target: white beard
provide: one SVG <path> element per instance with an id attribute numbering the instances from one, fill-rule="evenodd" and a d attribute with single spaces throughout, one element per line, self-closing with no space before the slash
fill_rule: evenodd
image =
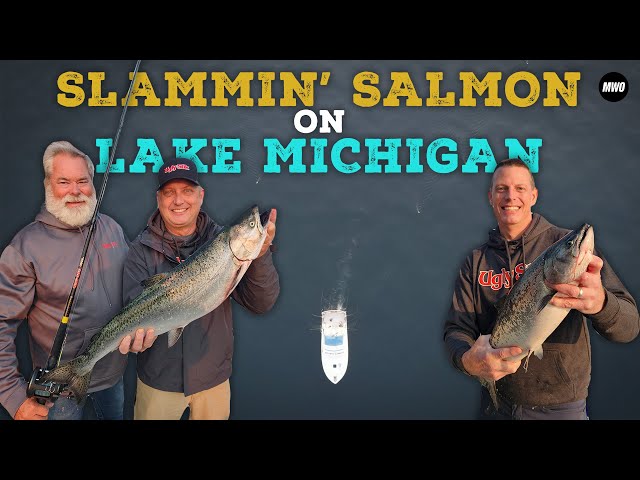
<path id="1" fill-rule="evenodd" d="M 93 191 L 91 196 L 87 196 L 81 193 L 77 196 L 69 194 L 61 199 L 56 198 L 53 193 L 52 189 L 50 185 L 45 185 L 45 205 L 47 210 L 59 220 L 68 225 L 73 227 L 77 227 L 85 225 L 91 220 L 97 202 L 95 190 Z M 80 201 L 85 201 L 85 205 L 74 207 L 67 207 L 65 202 L 77 202 Z"/>

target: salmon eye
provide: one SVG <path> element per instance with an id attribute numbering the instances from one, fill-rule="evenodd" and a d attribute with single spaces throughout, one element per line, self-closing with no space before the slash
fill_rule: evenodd
<path id="1" fill-rule="evenodd" d="M 255 225 L 255 222 L 253 221 L 252 220 L 249 224 L 249 225 L 252 229 Z"/>

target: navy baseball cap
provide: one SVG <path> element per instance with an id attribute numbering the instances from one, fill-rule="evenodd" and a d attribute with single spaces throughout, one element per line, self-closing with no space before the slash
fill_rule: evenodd
<path id="1" fill-rule="evenodd" d="M 177 179 L 182 179 L 187 180 L 199 186 L 198 174 L 196 165 L 192 160 L 179 158 L 166 161 L 161 167 L 158 173 L 158 185 L 157 190 L 159 190 L 163 185 L 172 180 Z"/>

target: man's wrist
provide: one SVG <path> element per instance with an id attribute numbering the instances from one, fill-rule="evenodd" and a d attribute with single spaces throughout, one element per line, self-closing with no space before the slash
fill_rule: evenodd
<path id="1" fill-rule="evenodd" d="M 460 363 L 459 361 L 460 366 L 460 370 L 465 374 L 469 376 L 472 376 L 467 369 L 467 367 L 465 364 L 465 358 L 470 350 L 466 350 L 460 357 Z"/>

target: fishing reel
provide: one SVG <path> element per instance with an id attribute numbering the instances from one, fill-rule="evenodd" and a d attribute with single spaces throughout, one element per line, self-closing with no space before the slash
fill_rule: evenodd
<path id="1" fill-rule="evenodd" d="M 62 384 L 51 381 L 45 381 L 41 379 L 48 371 L 47 369 L 37 367 L 33 372 L 29 381 L 27 389 L 27 397 L 36 397 L 36 400 L 41 404 L 45 404 L 46 401 L 54 402 L 62 393 L 65 390 L 66 384 Z"/>

